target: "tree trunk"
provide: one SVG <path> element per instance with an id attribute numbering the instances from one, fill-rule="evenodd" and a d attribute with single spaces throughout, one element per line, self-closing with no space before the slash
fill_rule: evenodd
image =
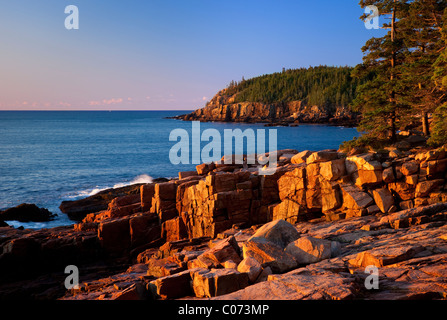
<path id="1" fill-rule="evenodd" d="M 389 134 L 389 138 L 393 144 L 394 143 L 397 141 L 396 132 L 396 116 L 394 111 L 393 111 L 390 118 L 389 119 L 389 123 L 390 129 Z"/>
<path id="2" fill-rule="evenodd" d="M 393 110 L 391 114 L 390 121 L 390 132 L 389 136 L 393 144 L 397 141 L 396 136 L 396 108 L 395 93 L 394 88 L 390 94 L 390 102 L 393 106 Z M 395 40 L 395 35 L 396 11 L 396 7 L 394 6 L 393 8 L 391 22 L 391 40 L 394 44 Z M 391 60 L 391 70 L 390 81 L 394 81 L 394 71 L 396 63 L 396 53 L 393 49 Z M 396 3 L 396 0 L 394 0 L 394 3 Z"/>
<path id="3" fill-rule="evenodd" d="M 424 135 L 428 137 L 429 135 L 430 137 L 430 131 L 428 117 L 428 113 L 424 111 L 422 113 L 422 126 Z"/>

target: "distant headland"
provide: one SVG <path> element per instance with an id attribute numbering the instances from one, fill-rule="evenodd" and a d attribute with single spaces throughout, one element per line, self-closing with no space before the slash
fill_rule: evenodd
<path id="1" fill-rule="evenodd" d="M 303 123 L 340 125 L 354 127 L 360 122 L 359 114 L 348 108 L 356 94 L 357 87 L 362 81 L 351 77 L 352 67 L 333 67 L 321 66 L 316 67 L 285 70 L 281 72 L 262 76 L 247 80 L 243 79 L 239 82 L 232 81 L 226 88 L 218 92 L 204 107 L 189 114 L 179 116 L 174 118 L 189 121 L 202 121 L 260 123 L 268 125 L 296 126 Z"/>

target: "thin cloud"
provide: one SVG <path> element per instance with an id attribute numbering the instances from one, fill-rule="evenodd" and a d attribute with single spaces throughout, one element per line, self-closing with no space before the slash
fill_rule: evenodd
<path id="1" fill-rule="evenodd" d="M 119 104 L 123 102 L 123 100 L 122 98 L 118 98 L 118 99 L 113 98 L 111 99 L 105 99 L 101 101 L 90 101 L 89 104 L 91 106 L 99 106 L 110 105 Z"/>
<path id="2" fill-rule="evenodd" d="M 70 103 L 66 102 L 59 102 L 59 106 L 67 107 L 71 107 L 72 105 Z"/>

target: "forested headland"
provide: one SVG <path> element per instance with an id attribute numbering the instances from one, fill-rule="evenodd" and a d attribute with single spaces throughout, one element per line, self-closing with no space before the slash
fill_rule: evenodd
<path id="1" fill-rule="evenodd" d="M 298 121 L 306 118 L 305 113 L 312 112 L 311 106 L 318 106 L 318 114 L 310 117 L 319 121 L 338 116 L 340 112 L 352 119 L 359 114 L 357 126 L 359 131 L 363 133 L 360 138 L 345 143 L 345 147 L 369 147 L 377 149 L 397 142 L 399 131 L 409 131 L 418 132 L 425 137 L 430 145 L 437 146 L 446 144 L 447 138 L 447 0 L 360 0 L 360 7 L 376 6 L 379 13 L 380 28 L 388 31 L 381 37 L 374 37 L 368 40 L 363 47 L 363 62 L 355 66 L 320 66 L 296 69 L 284 69 L 280 72 L 261 76 L 246 80 L 232 81 L 209 102 L 206 107 L 182 118 L 186 120 L 237 121 L 246 121 L 237 116 L 248 110 L 256 110 L 269 116 L 273 115 L 273 121 L 278 121 L 278 116 L 289 121 Z M 301 113 L 298 119 L 291 119 L 292 114 Z M 253 111 L 249 120 L 258 120 Z M 366 14 L 359 19 L 366 20 Z M 272 106 L 276 111 L 272 112 Z"/>
<path id="2" fill-rule="evenodd" d="M 320 66 L 316 67 L 283 70 L 282 72 L 266 75 L 246 80 L 244 79 L 239 82 L 232 81 L 227 88 L 226 95 L 232 96 L 235 95 L 234 103 L 249 102 L 258 102 L 269 104 L 280 102 L 302 101 L 308 105 L 316 105 L 329 107 L 334 106 L 346 107 L 352 104 L 353 99 L 355 98 L 358 85 L 362 83 L 361 79 L 351 77 L 353 67 L 337 67 Z"/>

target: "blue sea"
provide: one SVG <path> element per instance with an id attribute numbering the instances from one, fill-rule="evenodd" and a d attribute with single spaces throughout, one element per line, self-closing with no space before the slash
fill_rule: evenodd
<path id="1" fill-rule="evenodd" d="M 75 200 L 92 195 L 104 189 L 118 187 L 138 183 L 149 183 L 155 178 L 164 177 L 168 178 L 178 176 L 179 171 L 195 170 L 195 165 L 172 165 L 169 159 L 169 151 L 177 143 L 169 141 L 170 132 L 175 129 L 184 129 L 191 133 L 192 123 L 165 118 L 187 113 L 189 111 L 163 111 L 79 112 L 0 111 L 0 210 L 24 203 L 33 203 L 59 215 L 56 220 L 46 223 L 29 223 L 7 222 L 15 227 L 22 226 L 26 228 L 46 228 L 74 224 L 58 208 L 63 200 Z M 223 129 L 277 129 L 278 149 L 316 150 L 329 149 L 337 149 L 342 142 L 360 135 L 355 128 L 349 128 L 319 125 L 302 125 L 298 127 L 288 127 L 266 128 L 261 124 L 201 123 L 201 130 L 212 128 L 219 130 L 223 135 Z"/>

